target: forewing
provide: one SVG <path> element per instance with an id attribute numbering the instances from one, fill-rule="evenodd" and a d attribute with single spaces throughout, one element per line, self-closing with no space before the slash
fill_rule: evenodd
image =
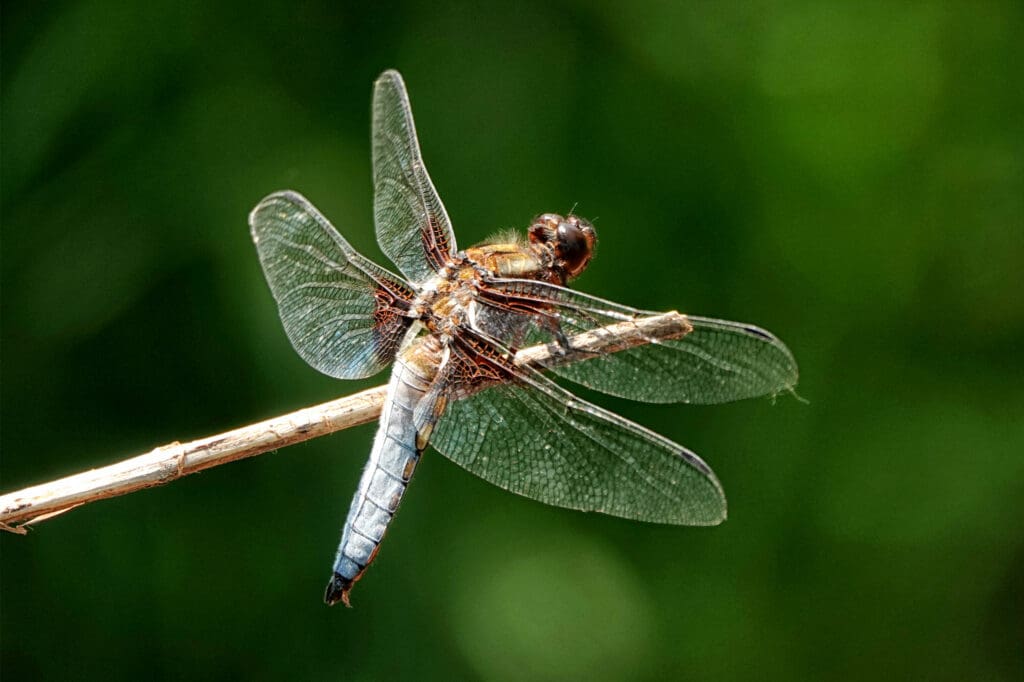
<path id="1" fill-rule="evenodd" d="M 753 325 L 687 315 L 693 330 L 680 338 L 658 341 L 552 368 L 556 374 L 598 391 L 634 400 L 658 403 L 684 402 L 702 404 L 719 403 L 793 390 L 798 378 L 798 369 L 794 358 L 783 342 L 769 332 Z M 618 322 L 638 320 L 658 313 L 641 311 L 552 284 L 530 280 L 496 280 L 488 283 L 488 303 L 496 310 L 533 307 L 541 311 L 535 318 L 548 324 L 533 324 L 519 345 L 552 342 L 552 323 L 567 337 Z"/>
<path id="2" fill-rule="evenodd" d="M 634 520 L 681 525 L 714 525 L 726 519 L 726 501 L 721 487 L 712 470 L 693 452 L 639 425 L 578 398 L 532 370 L 505 368 L 505 372 L 519 375 L 509 383 L 500 383 L 450 403 L 435 430 L 431 443 L 448 458 L 496 486 L 547 504 L 585 511 L 595 511 Z"/>
<path id="3" fill-rule="evenodd" d="M 379 371 L 391 361 L 411 320 L 404 315 L 413 296 L 411 289 L 397 277 L 358 254 L 328 221 L 302 196 L 293 192 L 278 192 L 263 199 L 250 214 L 251 231 L 267 281 L 279 308 L 280 316 L 289 339 L 300 356 L 316 369 L 333 377 L 351 379 L 369 376 Z"/>
<path id="4" fill-rule="evenodd" d="M 377 240 L 382 250 L 408 279 L 415 283 L 424 282 L 439 270 L 457 249 L 448 215 L 432 183 L 422 160 L 408 97 L 403 80 L 397 71 L 389 70 L 379 77 L 374 87 L 372 132 L 374 187 L 374 212 Z"/>

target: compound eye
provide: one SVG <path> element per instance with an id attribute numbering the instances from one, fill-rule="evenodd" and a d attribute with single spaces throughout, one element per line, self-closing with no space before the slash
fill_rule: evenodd
<path id="1" fill-rule="evenodd" d="M 568 219 L 559 223 L 556 234 L 556 256 L 562 262 L 567 275 L 571 279 L 579 275 L 588 264 L 593 252 L 594 242 L 594 235 L 593 228 L 586 222 L 572 216 Z"/>
<path id="2" fill-rule="evenodd" d="M 587 242 L 582 229 L 576 224 L 565 222 L 559 224 L 557 231 L 557 238 L 559 249 L 559 256 L 567 261 L 571 262 L 577 260 L 580 254 L 587 250 Z"/>

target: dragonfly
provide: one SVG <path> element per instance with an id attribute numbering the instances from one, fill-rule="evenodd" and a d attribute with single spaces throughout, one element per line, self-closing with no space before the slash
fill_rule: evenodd
<path id="1" fill-rule="evenodd" d="M 567 391 L 552 375 L 606 394 L 650 403 L 717 403 L 793 390 L 798 368 L 788 348 L 772 334 L 753 325 L 687 315 L 685 333 L 673 339 L 620 345 L 616 352 L 595 352 L 576 362 L 533 367 L 514 363 L 515 350 L 546 343 L 555 359 L 571 351 L 579 334 L 638 334 L 640 323 L 657 315 L 579 292 L 565 286 L 584 271 L 596 250 L 594 225 L 575 215 L 542 214 L 532 221 L 524 237 L 508 235 L 459 251 L 449 217 L 423 163 L 405 83 L 398 71 L 388 70 L 375 81 L 372 104 L 372 151 L 375 232 L 378 244 L 400 275 L 362 257 L 309 201 L 294 191 L 275 192 L 260 201 L 250 214 L 251 235 L 287 336 L 297 353 L 316 370 L 339 379 L 365 378 L 393 365 L 373 447 L 348 511 L 324 600 L 329 606 L 341 601 L 350 607 L 350 591 L 372 563 L 427 444 L 464 468 L 498 487 L 550 505 L 663 524 L 714 525 L 726 519 L 726 496 L 713 470 L 688 448 Z"/>

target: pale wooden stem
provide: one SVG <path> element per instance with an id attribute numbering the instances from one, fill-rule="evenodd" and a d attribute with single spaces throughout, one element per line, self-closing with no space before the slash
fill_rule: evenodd
<path id="1" fill-rule="evenodd" d="M 373 421 L 379 417 L 387 386 L 379 386 L 358 393 L 216 435 L 186 443 L 173 443 L 159 447 L 147 453 L 106 466 L 27 488 L 0 496 L 0 529 L 23 534 L 27 525 L 47 519 L 84 504 L 167 483 L 189 474 Z M 683 336 L 693 330 L 685 316 L 675 312 L 622 322 L 571 337 L 569 352 L 544 344 L 517 351 L 514 361 L 519 366 L 547 367 L 585 360 L 597 353 L 617 352 L 635 346 Z"/>

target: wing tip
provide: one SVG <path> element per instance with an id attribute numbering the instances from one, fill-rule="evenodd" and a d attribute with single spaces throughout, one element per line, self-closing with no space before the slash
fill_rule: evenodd
<path id="1" fill-rule="evenodd" d="M 279 190 L 267 195 L 260 200 L 249 213 L 248 220 L 254 239 L 258 236 L 256 234 L 258 214 L 270 207 L 279 200 L 283 200 L 293 205 L 298 205 L 304 207 L 312 207 L 312 204 L 301 194 L 293 190 Z"/>

